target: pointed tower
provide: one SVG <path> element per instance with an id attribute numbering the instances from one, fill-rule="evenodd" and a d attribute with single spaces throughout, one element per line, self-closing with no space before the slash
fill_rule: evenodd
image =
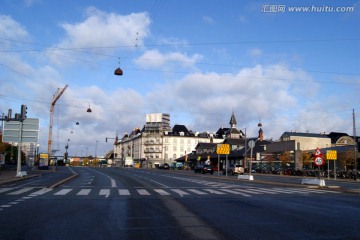
<path id="1" fill-rule="evenodd" d="M 226 138 L 234 139 L 238 139 L 241 138 L 241 132 L 237 129 L 236 124 L 237 126 L 237 123 L 234 112 L 233 110 L 230 121 L 229 123 L 231 128 L 226 132 Z"/>
<path id="2" fill-rule="evenodd" d="M 232 115 L 229 123 L 231 127 L 232 128 L 236 128 L 237 122 L 234 114 L 234 110 L 232 113 Z"/>

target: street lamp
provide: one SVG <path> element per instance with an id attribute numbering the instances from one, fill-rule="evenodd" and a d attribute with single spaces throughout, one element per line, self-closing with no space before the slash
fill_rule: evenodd
<path id="1" fill-rule="evenodd" d="M 96 140 L 95 151 L 95 160 L 97 157 L 97 148 L 98 140 Z"/>
<path id="2" fill-rule="evenodd" d="M 68 152 L 69 144 L 70 138 L 69 140 L 68 138 L 67 143 L 65 147 L 65 157 L 64 155 L 65 160 L 65 164 L 66 164 L 69 162 L 67 161 L 68 157 Z"/>

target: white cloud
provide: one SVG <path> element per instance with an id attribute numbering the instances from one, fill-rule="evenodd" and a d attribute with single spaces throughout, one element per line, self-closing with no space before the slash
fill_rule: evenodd
<path id="1" fill-rule="evenodd" d="M 60 26 L 64 29 L 66 34 L 63 40 L 49 50 L 50 55 L 54 61 L 58 61 L 57 54 L 64 55 L 64 51 L 71 48 L 71 57 L 78 50 L 77 54 L 81 55 L 81 51 L 93 52 L 95 57 L 99 57 L 120 50 L 120 53 L 126 52 L 129 49 L 135 49 L 136 45 L 143 45 L 143 39 L 147 37 L 149 33 L 149 26 L 151 21 L 147 13 L 134 13 L 127 15 L 122 15 L 100 11 L 94 7 L 89 7 L 86 11 L 86 18 L 83 22 L 77 23 L 62 23 Z"/>
<path id="2" fill-rule="evenodd" d="M 210 24 L 214 24 L 215 21 L 213 20 L 214 19 L 209 16 L 203 16 L 203 21 L 206 23 Z"/>
<path id="3" fill-rule="evenodd" d="M 202 59 L 202 56 L 199 54 L 195 54 L 191 56 L 189 56 L 185 53 L 177 52 L 161 53 L 159 50 L 155 49 L 154 50 L 150 50 L 145 52 L 142 56 L 135 60 L 135 63 L 142 67 L 147 68 L 162 68 L 170 65 L 176 63 L 177 66 L 188 67 L 193 67 L 198 61 Z"/>
<path id="4" fill-rule="evenodd" d="M 1 43 L 3 44 L 1 46 L 3 47 L 11 43 L 15 45 L 18 44 L 22 44 L 22 42 L 18 41 L 14 41 L 17 39 L 26 39 L 28 36 L 28 34 L 24 26 L 23 26 L 17 22 L 10 16 L 4 15 L 0 15 L 0 32 L 1 38 L 6 44 Z"/>
<path id="5" fill-rule="evenodd" d="M 310 76 L 304 72 L 291 70 L 286 66 L 281 64 L 265 66 L 259 65 L 254 67 L 241 69 L 237 74 L 229 74 L 205 73 L 189 74 L 183 78 L 161 86 L 157 86 L 153 93 L 147 97 L 146 102 L 150 103 L 165 112 L 170 112 L 172 116 L 172 123 L 178 123 L 187 125 L 191 129 L 197 131 L 216 131 L 220 126 L 229 127 L 228 124 L 233 107 L 238 120 L 238 128 L 244 130 L 244 128 L 251 128 L 257 132 L 257 121 L 264 121 L 264 129 L 266 129 L 266 136 L 271 137 L 278 138 L 282 132 L 294 128 L 294 123 L 298 128 L 303 127 L 304 123 L 300 121 L 294 121 L 292 114 L 293 112 L 306 111 L 308 102 L 314 103 L 316 100 L 315 96 L 307 96 L 307 100 L 303 98 L 307 91 L 304 88 L 304 82 L 315 92 L 318 84 L 312 80 Z M 313 123 L 315 129 L 321 129 L 321 123 L 315 125 L 312 118 L 309 122 Z M 303 88 L 303 93 L 296 92 L 297 88 Z M 250 135 L 256 133 L 249 130 Z"/>
<path id="6" fill-rule="evenodd" d="M 262 50 L 258 48 L 252 48 L 254 49 L 250 49 L 248 52 L 248 55 L 254 57 L 258 57 L 262 55 Z"/>

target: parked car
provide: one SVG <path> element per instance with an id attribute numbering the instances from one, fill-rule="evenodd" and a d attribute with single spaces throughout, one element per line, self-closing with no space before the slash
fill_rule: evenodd
<path id="1" fill-rule="evenodd" d="M 212 165 L 207 165 L 199 164 L 195 166 L 194 169 L 194 173 L 200 173 L 204 174 L 208 173 L 213 174 L 214 170 Z"/>
<path id="2" fill-rule="evenodd" d="M 223 174 L 226 175 L 226 171 L 229 175 L 239 174 L 243 174 L 244 172 L 244 168 L 239 164 L 230 164 L 227 169 L 225 167 L 223 170 Z"/>
<path id="3" fill-rule="evenodd" d="M 196 166 L 195 164 L 193 171 L 194 169 L 194 173 L 200 173 L 202 168 L 205 166 L 201 164 L 197 164 Z"/>
<path id="4" fill-rule="evenodd" d="M 169 164 L 165 163 L 163 165 L 162 163 L 159 167 L 159 169 L 164 169 L 168 170 L 170 168 Z"/>

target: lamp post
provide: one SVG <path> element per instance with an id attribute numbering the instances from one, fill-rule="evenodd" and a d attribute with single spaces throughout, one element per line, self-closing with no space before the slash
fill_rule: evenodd
<path id="1" fill-rule="evenodd" d="M 67 159 L 68 161 L 68 152 L 69 144 L 70 138 L 69 140 L 68 138 L 67 143 L 65 147 L 65 157 L 64 155 L 65 159 L 65 164 L 69 163 L 68 162 Z"/>
<path id="2" fill-rule="evenodd" d="M 249 180 L 254 180 L 252 173 L 252 161 L 253 153 L 253 149 L 255 146 L 257 141 L 262 141 L 263 139 L 263 130 L 261 129 L 262 125 L 259 121 L 258 126 L 260 129 L 259 128 L 259 133 L 258 138 L 254 141 L 255 140 L 250 140 L 248 144 L 250 148 L 250 155 L 249 172 Z"/>
<path id="3" fill-rule="evenodd" d="M 98 140 L 96 140 L 95 149 L 95 160 L 97 157 L 97 148 Z"/>

